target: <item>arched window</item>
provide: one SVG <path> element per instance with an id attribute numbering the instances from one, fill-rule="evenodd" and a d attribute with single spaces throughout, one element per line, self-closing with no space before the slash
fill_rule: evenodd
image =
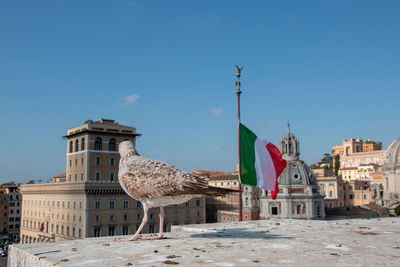
<path id="1" fill-rule="evenodd" d="M 81 150 L 85 150 L 85 138 L 82 138 L 81 141 Z"/>
<path id="2" fill-rule="evenodd" d="M 102 150 L 102 139 L 99 137 L 98 136 L 95 140 L 95 150 Z"/>
<path id="3" fill-rule="evenodd" d="M 109 141 L 109 151 L 116 151 L 116 140 L 113 138 L 112 137 Z"/>
<path id="4" fill-rule="evenodd" d="M 79 144 L 78 140 L 79 139 L 75 140 L 75 152 L 79 151 Z"/>
<path id="5" fill-rule="evenodd" d="M 73 151 L 73 141 L 70 141 L 69 148 L 69 153 L 72 153 Z"/>

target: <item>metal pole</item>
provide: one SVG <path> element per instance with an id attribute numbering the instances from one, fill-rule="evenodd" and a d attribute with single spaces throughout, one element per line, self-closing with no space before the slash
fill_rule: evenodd
<path id="1" fill-rule="evenodd" d="M 238 162 L 239 168 L 238 166 L 239 178 L 239 221 L 242 221 L 242 197 L 241 178 L 241 144 L 240 137 L 241 139 L 240 130 L 240 93 L 241 95 L 240 86 L 240 79 L 241 71 L 243 67 L 236 66 L 237 70 L 236 77 L 237 75 L 237 82 L 236 80 L 235 84 L 237 87 L 237 91 L 236 91 L 238 103 Z"/>

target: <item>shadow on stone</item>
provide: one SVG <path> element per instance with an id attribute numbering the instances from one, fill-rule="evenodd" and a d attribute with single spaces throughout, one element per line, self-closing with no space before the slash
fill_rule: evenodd
<path id="1" fill-rule="evenodd" d="M 250 231 L 247 229 L 243 228 L 240 228 L 236 229 L 230 229 L 218 230 L 213 232 L 199 233 L 190 235 L 190 237 L 195 238 L 244 238 L 265 239 L 293 239 L 293 237 L 282 236 L 273 234 L 268 234 L 268 232 L 266 231 Z"/>

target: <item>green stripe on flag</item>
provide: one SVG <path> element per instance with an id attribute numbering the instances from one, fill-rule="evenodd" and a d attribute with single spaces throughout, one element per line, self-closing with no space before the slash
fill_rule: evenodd
<path id="1" fill-rule="evenodd" d="M 241 183 L 249 185 L 257 186 L 257 177 L 255 167 L 255 147 L 254 147 L 257 136 L 250 130 L 247 127 L 240 123 L 240 127 L 241 157 Z"/>

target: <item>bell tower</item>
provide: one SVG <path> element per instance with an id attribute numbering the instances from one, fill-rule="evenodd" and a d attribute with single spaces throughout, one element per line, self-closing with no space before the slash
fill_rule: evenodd
<path id="1" fill-rule="evenodd" d="M 287 160 L 292 160 L 299 159 L 300 150 L 299 149 L 299 143 L 295 136 L 290 132 L 290 124 L 288 121 L 287 128 L 287 133 L 282 139 L 280 142 L 280 149 L 282 153 L 283 158 Z"/>

